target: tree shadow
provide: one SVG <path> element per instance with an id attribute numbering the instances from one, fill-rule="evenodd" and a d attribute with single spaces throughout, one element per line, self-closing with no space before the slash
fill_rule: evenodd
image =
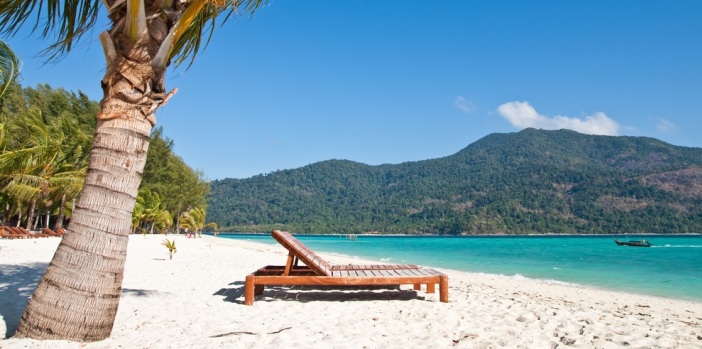
<path id="1" fill-rule="evenodd" d="M 14 335 L 22 315 L 27 306 L 30 299 L 42 277 L 49 263 L 31 263 L 29 264 L 12 265 L 5 264 L 0 267 L 0 316 L 4 322 L 6 330 L 4 336 L 5 339 Z M 149 296 L 159 293 L 155 290 L 130 289 L 122 289 L 122 295 Z"/>
<path id="2" fill-rule="evenodd" d="M 10 338 L 15 332 L 21 317 L 31 297 L 47 267 L 49 263 L 31 263 L 27 264 L 11 265 L 6 264 L 0 267 L 0 299 L 0 313 L 5 323 L 6 329 L 5 334 L 5 338 Z"/>
<path id="3" fill-rule="evenodd" d="M 417 291 L 409 289 L 403 289 L 398 286 L 286 286 L 266 286 L 262 295 L 257 295 L 255 302 L 266 301 L 264 302 L 283 301 L 308 302 L 322 302 L 326 301 L 333 302 L 365 301 L 382 300 L 400 300 L 404 301 L 415 300 L 425 300 L 425 296 L 420 296 Z M 227 288 L 223 288 L 214 293 L 215 295 L 225 296 L 223 301 L 232 303 L 243 304 L 244 290 L 244 282 L 239 281 L 229 284 L 236 287 Z"/>
<path id="4" fill-rule="evenodd" d="M 127 295 L 131 295 L 141 297 L 143 297 L 155 295 L 159 293 L 160 292 L 156 290 L 134 289 L 124 288 L 120 291 L 122 296 Z"/>

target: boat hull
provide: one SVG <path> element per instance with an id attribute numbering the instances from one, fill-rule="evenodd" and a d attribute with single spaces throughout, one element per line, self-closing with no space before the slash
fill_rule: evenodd
<path id="1" fill-rule="evenodd" d="M 639 240 L 621 241 L 614 238 L 613 237 L 614 242 L 619 246 L 623 246 L 642 247 L 651 247 L 651 243 L 645 240 Z"/>

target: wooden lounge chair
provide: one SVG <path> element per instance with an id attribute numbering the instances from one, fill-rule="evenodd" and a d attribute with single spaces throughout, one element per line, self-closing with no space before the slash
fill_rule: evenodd
<path id="1" fill-rule="evenodd" d="M 21 238 L 35 238 L 35 236 L 24 229 L 19 227 L 15 227 L 7 226 L 4 228 L 10 231 L 14 234 Z"/>
<path id="2" fill-rule="evenodd" d="M 24 236 L 16 233 L 15 232 L 12 228 L 7 226 L 4 226 L 0 227 L 0 237 L 9 239 L 24 238 Z"/>
<path id="3" fill-rule="evenodd" d="M 15 230 L 19 230 L 20 232 L 33 238 L 48 237 L 53 236 L 43 233 L 33 233 L 26 229 L 27 228 L 20 227 L 16 227 Z"/>
<path id="4" fill-rule="evenodd" d="M 49 228 L 42 228 L 42 233 L 48 236 L 62 237 L 61 236 L 63 235 L 54 231 Z"/>
<path id="5" fill-rule="evenodd" d="M 246 277 L 244 305 L 253 305 L 255 295 L 261 295 L 266 285 L 347 286 L 394 286 L 406 284 L 413 284 L 415 290 L 420 290 L 422 284 L 427 284 L 427 293 L 435 293 L 435 284 L 439 283 L 439 297 L 441 302 L 448 302 L 448 276 L 433 269 L 423 268 L 413 265 L 331 265 L 289 233 L 276 230 L 272 232 L 273 238 L 286 248 L 289 252 L 285 266 L 267 266 L 259 269 Z M 298 261 L 302 262 L 306 266 L 299 266 Z"/>

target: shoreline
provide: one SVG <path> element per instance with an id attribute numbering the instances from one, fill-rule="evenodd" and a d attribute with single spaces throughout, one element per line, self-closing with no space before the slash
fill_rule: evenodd
<path id="1" fill-rule="evenodd" d="M 317 235 L 297 234 L 304 241 L 325 242 L 317 246 L 329 255 L 370 260 L 374 263 L 391 263 L 389 259 L 380 257 L 397 257 L 391 259 L 436 268 L 448 269 L 456 272 L 477 273 L 517 278 L 521 277 L 537 281 L 568 284 L 579 287 L 611 291 L 698 302 L 702 302 L 702 295 L 696 288 L 699 283 L 699 279 L 684 283 L 676 281 L 668 282 L 671 278 L 677 281 L 675 273 L 656 272 L 657 265 L 649 263 L 648 267 L 655 269 L 638 268 L 621 279 L 606 273 L 595 273 L 586 266 L 553 259 L 537 261 L 533 263 L 547 263 L 549 266 L 531 270 L 528 263 L 512 264 L 514 258 L 489 265 L 476 261 L 464 263 L 452 262 L 453 258 L 463 258 L 458 255 L 445 256 L 440 262 L 431 257 L 438 252 L 424 253 L 422 261 L 412 260 L 412 254 L 386 253 L 381 249 L 370 249 L 374 252 L 362 251 L 344 243 L 347 237 L 343 235 Z M 390 246 L 400 245 L 404 238 L 410 239 L 414 249 L 420 249 L 422 239 L 434 239 L 431 241 L 445 241 L 449 245 L 472 241 L 481 241 L 485 243 L 510 243 L 519 244 L 531 241 L 539 241 L 549 247 L 548 241 L 561 241 L 568 244 L 572 241 L 578 244 L 598 244 L 597 250 L 619 249 L 626 254 L 630 247 L 615 246 L 610 236 L 538 236 L 500 237 L 502 236 L 478 237 L 473 240 L 469 237 L 397 236 L 388 236 Z M 670 240 L 681 238 L 689 239 L 684 245 L 690 247 L 702 247 L 702 240 L 684 235 L 668 236 L 645 238 L 660 242 L 650 248 L 673 247 L 681 246 L 679 241 L 674 242 Z M 270 245 L 276 244 L 269 234 L 240 234 L 220 233 L 219 238 L 241 240 Z M 367 237 L 359 235 L 349 240 L 361 239 L 365 242 L 375 242 L 375 238 L 385 238 L 374 234 Z M 650 277 L 644 281 L 640 277 L 628 278 L 638 272 L 645 272 Z M 621 270 L 625 270 L 623 265 L 619 265 Z M 338 250 L 344 253 L 333 252 Z"/>
<path id="2" fill-rule="evenodd" d="M 250 308 L 243 305 L 243 282 L 247 274 L 265 265 L 284 265 L 287 252 L 281 246 L 247 241 L 216 238 L 206 235 L 201 238 L 188 239 L 181 235 L 131 235 L 120 304 L 112 336 L 104 341 L 80 344 L 84 348 L 131 347 L 136 348 L 285 347 L 302 346 L 315 348 L 408 347 L 544 347 L 618 348 L 625 347 L 696 348 L 702 345 L 702 303 L 698 302 L 627 293 L 518 277 L 444 270 L 449 276 L 449 304 L 439 303 L 438 294 L 428 294 L 408 288 L 385 290 L 336 290 L 269 287 Z M 4 338 L 14 330 L 28 300 L 58 244 L 58 238 L 0 240 L 0 331 Z M 76 342 L 23 340 L 11 339 L 0 340 L 1 348 L 77 348 Z M 172 260 L 168 260 L 166 248 L 159 244 L 166 238 L 176 240 L 178 249 Z M 357 259 L 321 253 L 333 264 L 364 263 Z"/>
<path id="3" fill-rule="evenodd" d="M 640 233 L 624 234 L 620 233 L 614 234 L 558 234 L 554 233 L 526 234 L 475 234 L 453 235 L 431 234 L 389 234 L 381 233 L 377 234 L 371 233 L 349 234 L 299 234 L 295 233 L 294 236 L 336 236 L 343 237 L 351 235 L 366 237 L 371 237 L 375 236 L 380 237 L 436 237 L 459 238 L 482 237 L 488 238 L 493 237 L 602 237 L 625 236 L 643 236 L 647 237 L 654 236 L 686 236 L 701 237 L 702 233 L 673 233 L 669 234 L 661 233 Z M 266 236 L 271 233 L 240 232 L 220 232 L 219 235 L 257 235 Z M 213 236 L 213 233 L 203 233 L 203 235 Z"/>

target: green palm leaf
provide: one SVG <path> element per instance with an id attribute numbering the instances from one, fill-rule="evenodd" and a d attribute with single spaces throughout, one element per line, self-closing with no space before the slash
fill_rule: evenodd
<path id="1" fill-rule="evenodd" d="M 11 85 L 16 81 L 20 71 L 20 62 L 8 45 L 4 41 L 0 40 L 0 97 L 4 94 Z"/>

